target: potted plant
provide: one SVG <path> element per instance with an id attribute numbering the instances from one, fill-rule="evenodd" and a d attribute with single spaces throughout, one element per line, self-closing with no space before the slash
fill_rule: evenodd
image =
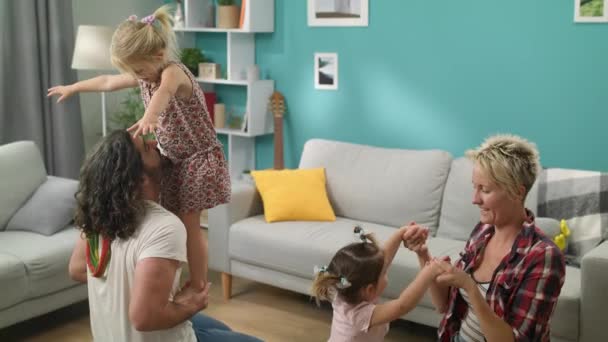
<path id="1" fill-rule="evenodd" d="M 238 28 L 239 24 L 240 11 L 239 6 L 235 5 L 235 0 L 218 0 L 218 13 L 217 28 Z"/>
<path id="2" fill-rule="evenodd" d="M 136 87 L 131 89 L 127 92 L 126 96 L 122 102 L 119 110 L 112 114 L 110 119 L 116 129 L 126 129 L 130 127 L 143 117 L 145 110 L 143 102 L 140 93 L 140 87 Z"/>
<path id="3" fill-rule="evenodd" d="M 182 48 L 180 56 L 181 62 L 190 70 L 195 77 L 198 77 L 199 63 L 208 62 L 201 50 L 196 48 Z"/>

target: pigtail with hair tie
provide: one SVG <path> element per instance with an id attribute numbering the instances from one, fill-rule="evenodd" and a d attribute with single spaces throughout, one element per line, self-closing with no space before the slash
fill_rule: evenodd
<path id="1" fill-rule="evenodd" d="M 361 226 L 357 225 L 356 225 L 353 230 L 355 237 L 355 239 L 360 241 L 364 243 L 371 242 L 372 242 L 368 236 L 368 235 Z"/>
<path id="2" fill-rule="evenodd" d="M 146 24 L 148 25 L 152 25 L 154 24 L 156 20 L 156 16 L 153 14 L 151 14 L 141 19 L 141 22 Z"/>

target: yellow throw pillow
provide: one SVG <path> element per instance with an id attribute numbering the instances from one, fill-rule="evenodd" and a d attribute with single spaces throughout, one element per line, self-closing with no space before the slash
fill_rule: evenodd
<path id="1" fill-rule="evenodd" d="M 251 175 L 254 179 L 257 188 L 261 195 L 264 207 L 265 218 L 267 222 L 288 221 L 335 221 L 335 215 L 328 198 L 326 190 L 326 181 L 324 167 L 314 169 L 276 170 L 251 171 Z"/>

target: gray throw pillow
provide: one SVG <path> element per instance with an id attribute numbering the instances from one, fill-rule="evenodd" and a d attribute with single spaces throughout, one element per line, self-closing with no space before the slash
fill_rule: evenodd
<path id="1" fill-rule="evenodd" d="M 17 212 L 13 216 L 8 223 L 6 230 L 20 230 L 29 231 L 45 235 L 51 235 L 65 228 L 73 219 L 76 203 L 74 196 L 77 190 L 78 182 L 70 179 L 48 176 L 47 180 L 43 183 Z"/>

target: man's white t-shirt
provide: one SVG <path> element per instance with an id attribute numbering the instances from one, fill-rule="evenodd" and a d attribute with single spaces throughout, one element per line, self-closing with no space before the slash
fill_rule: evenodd
<path id="1" fill-rule="evenodd" d="M 138 332 L 131 323 L 128 316 L 131 290 L 134 284 L 135 270 L 137 262 L 145 258 L 153 257 L 171 259 L 180 261 L 181 265 L 176 274 L 170 298 L 179 290 L 179 281 L 183 264 L 187 262 L 186 236 L 186 230 L 182 222 L 174 215 L 156 203 L 147 202 L 145 216 L 135 234 L 127 240 L 115 239 L 111 245 L 111 257 L 104 276 L 99 278 L 93 278 L 88 271 L 88 292 L 92 333 L 95 341 L 109 341 L 158 342 L 162 341 L 195 342 L 196 338 L 190 321 L 186 321 L 170 329 L 147 332 Z"/>

